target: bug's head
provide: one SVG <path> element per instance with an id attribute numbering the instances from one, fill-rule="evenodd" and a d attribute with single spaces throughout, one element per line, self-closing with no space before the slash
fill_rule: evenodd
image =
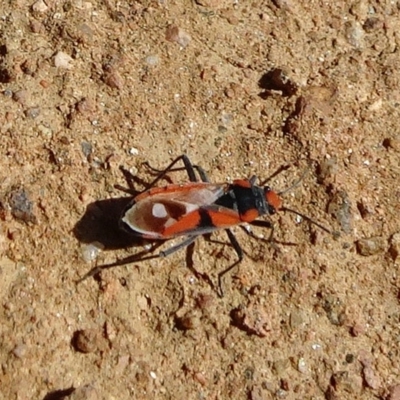
<path id="1" fill-rule="evenodd" d="M 278 211 L 282 208 L 282 201 L 278 194 L 272 190 L 269 186 L 265 186 L 267 187 L 264 187 L 264 194 L 269 210 L 269 214 L 273 214 Z"/>

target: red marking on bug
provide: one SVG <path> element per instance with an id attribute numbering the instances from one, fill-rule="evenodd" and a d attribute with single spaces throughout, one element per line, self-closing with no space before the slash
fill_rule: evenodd
<path id="1" fill-rule="evenodd" d="M 252 208 L 252 209 L 247 210 L 246 212 L 241 214 L 240 219 L 241 217 L 241 222 L 245 222 L 250 223 L 257 219 L 260 215 L 260 214 L 257 209 Z"/>
<path id="2" fill-rule="evenodd" d="M 209 209 L 208 214 L 211 220 L 211 223 L 216 227 L 220 227 L 221 229 L 230 227 L 241 223 L 241 221 L 237 213 L 230 210 L 222 209 L 223 208 L 218 208 L 215 210 L 210 210 Z"/>
<path id="3" fill-rule="evenodd" d="M 250 181 L 246 179 L 237 179 L 233 181 L 233 185 L 236 185 L 245 188 L 251 188 L 251 186 L 252 186 Z"/>
<path id="4" fill-rule="evenodd" d="M 279 197 L 277 193 L 271 190 L 266 193 L 266 201 L 274 207 L 276 211 L 279 211 L 282 207 L 282 201 L 280 197 Z"/>
<path id="5" fill-rule="evenodd" d="M 178 220 L 171 225 L 165 228 L 163 232 L 163 236 L 168 238 L 169 237 L 173 237 L 185 235 L 192 228 L 197 227 L 201 220 L 200 214 L 196 211 L 197 212 L 192 212 L 183 216 Z"/>

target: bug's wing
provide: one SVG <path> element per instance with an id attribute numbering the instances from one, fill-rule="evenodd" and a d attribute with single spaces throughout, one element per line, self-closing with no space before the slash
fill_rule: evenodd
<path id="1" fill-rule="evenodd" d="M 225 207 L 212 204 L 213 205 L 203 206 L 194 211 L 191 212 L 184 215 L 171 225 L 165 227 L 163 234 L 166 237 L 172 237 L 191 234 L 201 235 L 203 234 L 212 232 L 216 230 L 229 228 L 242 222 L 238 212 Z"/>
<path id="2" fill-rule="evenodd" d="M 202 183 L 192 185 L 168 187 L 164 189 L 160 188 L 146 196 L 140 195 L 137 202 L 127 209 L 121 219 L 123 224 L 132 232 L 148 238 L 159 239 L 165 239 L 177 236 L 184 235 L 193 231 L 201 221 L 199 210 L 203 209 L 214 203 L 226 192 L 227 185 Z M 178 224 L 179 228 L 174 231 L 171 227 Z"/>

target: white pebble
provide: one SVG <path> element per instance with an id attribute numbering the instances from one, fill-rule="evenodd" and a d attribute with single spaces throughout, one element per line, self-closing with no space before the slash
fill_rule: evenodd
<path id="1" fill-rule="evenodd" d="M 147 57 L 146 57 L 145 61 L 148 65 L 152 66 L 156 66 L 159 62 L 159 57 L 156 55 L 151 55 Z"/>
<path id="2" fill-rule="evenodd" d="M 132 146 L 129 150 L 129 154 L 132 155 L 137 155 L 139 154 L 139 150 L 137 148 L 133 147 Z"/>
<path id="3" fill-rule="evenodd" d="M 81 253 L 83 260 L 87 263 L 89 263 L 97 259 L 97 258 L 99 254 L 104 248 L 104 247 L 101 243 L 97 242 L 94 242 L 89 244 L 85 244 L 81 246 Z"/>
<path id="4" fill-rule="evenodd" d="M 37 0 L 32 6 L 32 10 L 35 12 L 44 13 L 48 10 L 48 6 L 46 4 L 43 0 Z"/>
<path id="5" fill-rule="evenodd" d="M 304 359 L 305 358 L 300 358 L 298 361 L 298 371 L 304 374 L 308 372 L 308 368 L 306 363 Z"/>
<path id="6" fill-rule="evenodd" d="M 57 53 L 54 59 L 55 66 L 58 68 L 69 69 L 73 68 L 72 67 L 71 62 L 73 61 L 72 57 L 65 53 L 60 51 L 60 52 Z"/>
<path id="7" fill-rule="evenodd" d="M 150 370 L 150 374 L 151 378 L 155 380 L 157 377 L 155 372 L 151 371 Z"/>

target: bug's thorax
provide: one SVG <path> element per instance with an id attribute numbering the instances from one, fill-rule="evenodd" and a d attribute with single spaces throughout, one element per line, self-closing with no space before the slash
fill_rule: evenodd
<path id="1" fill-rule="evenodd" d="M 260 216 L 273 214 L 281 208 L 282 202 L 277 193 L 273 191 L 268 187 L 263 188 L 254 184 L 252 179 L 248 180 L 235 180 L 230 186 L 230 191 L 231 195 L 234 199 L 235 207 L 240 215 L 241 220 L 244 222 L 251 222 Z"/>

